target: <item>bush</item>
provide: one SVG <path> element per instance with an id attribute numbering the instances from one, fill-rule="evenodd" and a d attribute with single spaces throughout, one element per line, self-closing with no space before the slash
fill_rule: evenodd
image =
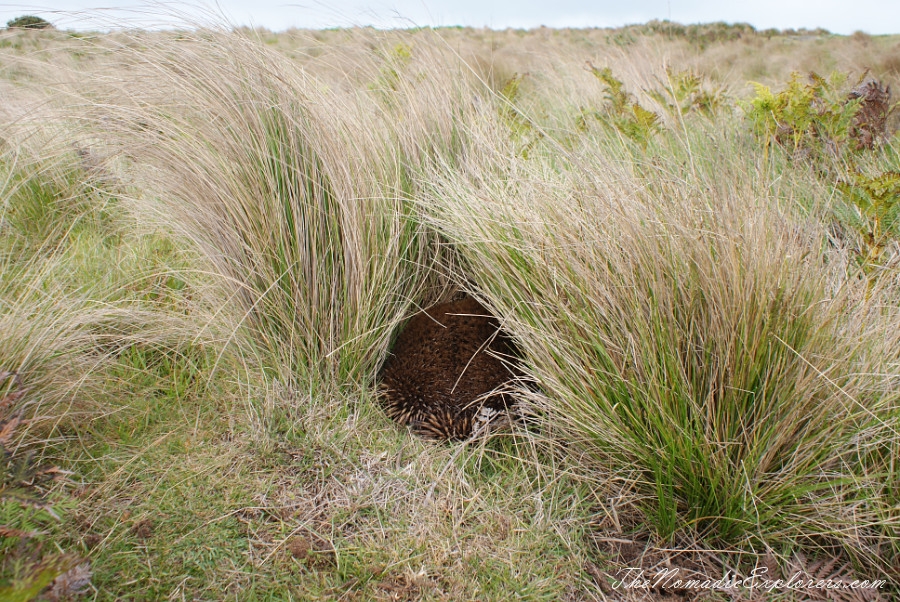
<path id="1" fill-rule="evenodd" d="M 7 27 L 10 29 L 48 29 L 53 28 L 52 24 L 40 17 L 32 15 L 25 15 L 13 19 L 7 22 Z"/>

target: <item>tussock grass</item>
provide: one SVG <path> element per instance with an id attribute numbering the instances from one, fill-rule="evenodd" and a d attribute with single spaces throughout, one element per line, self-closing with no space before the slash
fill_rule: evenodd
<path id="1" fill-rule="evenodd" d="M 220 291 L 234 338 L 247 356 L 254 355 L 284 383 L 302 388 L 370 379 L 386 350 L 393 328 L 413 304 L 420 302 L 433 278 L 429 272 L 435 254 L 434 237 L 423 231 L 411 214 L 412 175 L 394 148 L 396 135 L 385 127 L 373 101 L 335 95 L 292 63 L 240 36 L 208 33 L 209 40 L 182 41 L 176 53 L 167 42 L 141 50 L 141 56 L 151 56 L 151 71 L 142 72 L 127 105 L 114 109 L 114 134 L 134 160 L 137 181 L 147 195 L 132 202 L 134 212 L 164 223 L 201 252 Z"/>
<path id="2" fill-rule="evenodd" d="M 159 310 L 157 327 L 210 345 L 202 350 L 161 345 L 124 332 L 104 369 L 105 407 L 76 435 L 52 442 L 46 453 L 78 467 L 78 500 L 69 520 L 76 534 L 55 537 L 95 558 L 94 585 L 102 592 L 129 591 L 134 581 L 145 583 L 150 597 L 178 592 L 194 596 L 285 596 L 332 598 L 353 592 L 376 599 L 395 595 L 504 599 L 510 591 L 556 599 L 582 577 L 579 562 L 560 572 L 577 543 L 570 535 L 571 513 L 585 495 L 560 503 L 576 485 L 564 474 L 547 476 L 540 465 L 521 463 L 513 446 L 491 449 L 434 447 L 408 437 L 387 420 L 368 390 L 399 321 L 440 294 L 451 275 L 439 271 L 437 235 L 422 226 L 411 198 L 417 182 L 410 167 L 430 155 L 452 156 L 455 149 L 441 112 L 454 110 L 438 89 L 424 92 L 437 106 L 403 100 L 412 88 L 367 88 L 357 99 L 329 94 L 323 85 L 245 39 L 206 33 L 173 49 L 171 39 L 140 51 L 153 59 L 147 72 L 137 68 L 127 93 L 98 79 L 80 121 L 78 138 L 122 183 L 115 210 L 130 232 L 164 232 L 190 253 L 191 265 L 162 273 L 187 283 L 170 295 L 167 277 L 159 281 L 168 299 L 139 298 L 134 312 Z M 383 82 L 387 61 L 373 65 L 372 82 Z M 135 248 L 146 261 L 160 249 Z M 387 127 L 391 119 L 403 120 L 404 129 Z M 185 312 L 183 326 L 169 319 Z"/>
<path id="3" fill-rule="evenodd" d="M 839 545 L 877 567 L 889 567 L 896 523 L 891 494 L 878 493 L 892 465 L 868 460 L 860 449 L 890 449 L 897 434 L 896 340 L 897 308 L 873 313 L 860 303 L 860 286 L 832 268 L 815 212 L 804 212 L 781 194 L 770 194 L 776 175 L 747 164 L 746 155 L 714 152 L 744 134 L 730 127 L 718 132 L 695 122 L 684 139 L 669 138 L 646 164 L 623 142 L 591 138 L 572 162 L 560 162 L 558 156 L 523 161 L 494 144 L 495 133 L 484 132 L 462 173 L 441 171 L 425 204 L 434 224 L 456 247 L 463 265 L 524 350 L 534 378 L 546 395 L 537 404 L 547 429 L 574 443 L 600 478 L 629 481 L 634 505 L 662 540 L 698 537 L 708 544 L 783 551 L 795 544 Z"/>
<path id="4" fill-rule="evenodd" d="M 69 178 L 64 161 L 47 159 L 36 163 L 11 148 L 3 155 L 4 179 L 0 209 L 0 225 L 3 235 L 3 245 L 0 251 L 2 301 L 0 317 L 4 368 L 8 371 L 21 373 L 29 382 L 29 387 L 35 387 L 58 399 L 69 395 L 78 384 L 78 372 L 86 373 L 97 342 L 93 335 L 93 327 L 110 319 L 112 312 L 94 305 L 65 284 L 64 275 L 72 256 L 62 242 L 76 231 L 80 213 L 73 203 L 79 192 Z"/>
<path id="5" fill-rule="evenodd" d="M 203 354 L 203 345 L 215 336 L 199 317 L 202 300 L 191 301 L 192 289 L 177 275 L 184 267 L 188 253 L 180 253 L 156 230 L 135 231 L 119 200 L 123 189 L 66 138 L 61 142 L 57 122 L 46 127 L 27 121 L 8 125 L 13 141 L 0 158 L 0 306 L 0 363 L 4 370 L 18 374 L 28 393 L 23 411 L 29 416 L 20 444 L 36 436 L 66 439 L 99 415 L 110 411 L 106 397 L 121 384 L 174 357 Z M 145 356 L 134 364 L 135 354 Z"/>

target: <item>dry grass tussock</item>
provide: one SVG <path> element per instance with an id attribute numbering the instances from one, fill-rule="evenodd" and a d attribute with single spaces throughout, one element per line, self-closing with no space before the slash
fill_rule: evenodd
<path id="1" fill-rule="evenodd" d="M 519 160 L 496 145 L 496 133 L 474 125 L 472 149 L 460 170 L 435 169 L 423 210 L 459 251 L 464 271 L 479 284 L 490 305 L 522 347 L 544 394 L 536 404 L 548 428 L 583 449 L 600 476 L 627 483 L 636 504 L 664 537 L 701 533 L 710 539 L 762 549 L 787 541 L 840 546 L 886 569 L 885 546 L 892 546 L 897 517 L 882 477 L 895 474 L 882 456 L 897 445 L 897 311 L 890 291 L 876 310 L 864 302 L 864 283 L 850 279 L 821 248 L 825 237 L 817 218 L 766 195 L 772 174 L 747 166 L 741 156 L 711 153 L 731 133 L 706 131 L 685 141 L 688 156 L 642 166 L 595 145 L 579 148 L 561 168 L 559 158 Z"/>
<path id="2" fill-rule="evenodd" d="M 408 131 L 387 129 L 391 110 L 358 94 L 338 94 L 277 53 L 266 51 L 247 38 L 209 33 L 210 40 L 185 41 L 174 48 L 168 40 L 149 45 L 139 51 L 147 66 L 136 66 L 127 84 L 127 102 L 114 102 L 124 91 L 116 85 L 104 92 L 108 101 L 94 106 L 88 126 L 99 126 L 102 135 L 116 141 L 136 166 L 130 175 L 143 197 L 130 200 L 134 212 L 175 229 L 178 235 L 200 250 L 220 288 L 221 301 L 239 345 L 287 383 L 302 383 L 302 387 L 370 378 L 386 351 L 393 327 L 438 279 L 431 274 L 437 251 L 433 238 L 410 217 L 414 175 L 398 150 L 402 136 L 411 136 L 435 123 L 435 136 L 447 137 L 439 128 L 441 115 L 397 115 Z"/>

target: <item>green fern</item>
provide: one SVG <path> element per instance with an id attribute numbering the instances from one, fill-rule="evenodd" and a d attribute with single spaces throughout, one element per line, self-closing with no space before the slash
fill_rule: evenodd
<path id="1" fill-rule="evenodd" d="M 857 218 L 854 225 L 862 237 L 865 247 L 860 257 L 864 270 L 871 273 L 871 268 L 879 265 L 887 242 L 898 236 L 898 223 L 900 216 L 900 172 L 888 171 L 872 177 L 857 172 L 851 175 L 850 179 L 838 182 L 837 187 L 843 194 L 844 199 L 855 211 Z"/>
<path id="2" fill-rule="evenodd" d="M 777 93 L 761 83 L 751 82 L 755 90 L 755 96 L 749 102 L 744 104 L 745 113 L 755 133 L 763 139 L 766 152 L 773 145 L 784 147 L 795 153 L 803 148 L 820 152 L 827 150 L 838 155 L 846 146 L 854 116 L 858 112 L 861 100 L 848 100 L 838 92 L 838 87 L 846 81 L 846 75 L 834 72 L 828 80 L 814 73 L 810 74 L 807 82 L 802 82 L 799 73 L 794 72 L 785 88 Z"/>
<path id="3" fill-rule="evenodd" d="M 399 91 L 402 72 L 407 68 L 412 59 L 412 47 L 404 43 L 398 43 L 388 52 L 384 54 L 384 64 L 376 81 L 369 85 L 369 89 L 381 94 L 386 103 L 391 104 L 394 100 L 394 95 Z"/>
<path id="4" fill-rule="evenodd" d="M 616 78 L 609 67 L 598 69 L 588 61 L 587 66 L 595 77 L 605 86 L 606 107 L 603 113 L 594 111 L 589 113 L 600 122 L 611 126 L 624 135 L 640 144 L 642 148 L 646 149 L 650 140 L 655 133 L 659 131 L 659 115 L 642 107 L 624 88 L 624 83 Z"/>
<path id="5" fill-rule="evenodd" d="M 505 82 L 499 93 L 499 100 L 498 115 L 503 123 L 508 127 L 513 138 L 519 145 L 518 154 L 526 159 L 534 145 L 543 137 L 543 133 L 534 127 L 531 120 L 523 114 L 516 104 L 520 96 L 521 85 L 527 74 L 515 73 L 510 79 Z"/>
<path id="6" fill-rule="evenodd" d="M 679 117 L 695 111 L 711 118 L 724 104 L 725 98 L 723 90 L 719 88 L 709 91 L 703 89 L 703 83 L 701 77 L 689 70 L 685 71 L 674 71 L 666 68 L 666 82 L 660 82 L 663 87 L 659 90 L 650 90 L 646 93 L 653 98 L 673 116 Z"/>

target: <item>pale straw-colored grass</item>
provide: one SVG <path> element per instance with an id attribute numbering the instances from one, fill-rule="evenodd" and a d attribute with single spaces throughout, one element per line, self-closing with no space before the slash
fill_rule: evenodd
<path id="1" fill-rule="evenodd" d="M 133 180 L 145 193 L 131 203 L 136 212 L 166 225 L 200 251 L 221 291 L 222 319 L 228 319 L 237 345 L 262 359 L 263 366 L 284 382 L 304 387 L 370 380 L 387 350 L 393 327 L 427 294 L 436 250 L 433 236 L 417 225 L 410 202 L 415 177 L 398 149 L 402 129 L 391 130 L 375 92 L 338 95 L 293 63 L 239 35 L 204 32 L 193 39 L 160 42 L 139 51 L 148 62 L 123 88 L 113 86 L 107 105 L 96 105 L 95 114 L 101 123 L 107 110 L 113 136 L 133 161 Z"/>

